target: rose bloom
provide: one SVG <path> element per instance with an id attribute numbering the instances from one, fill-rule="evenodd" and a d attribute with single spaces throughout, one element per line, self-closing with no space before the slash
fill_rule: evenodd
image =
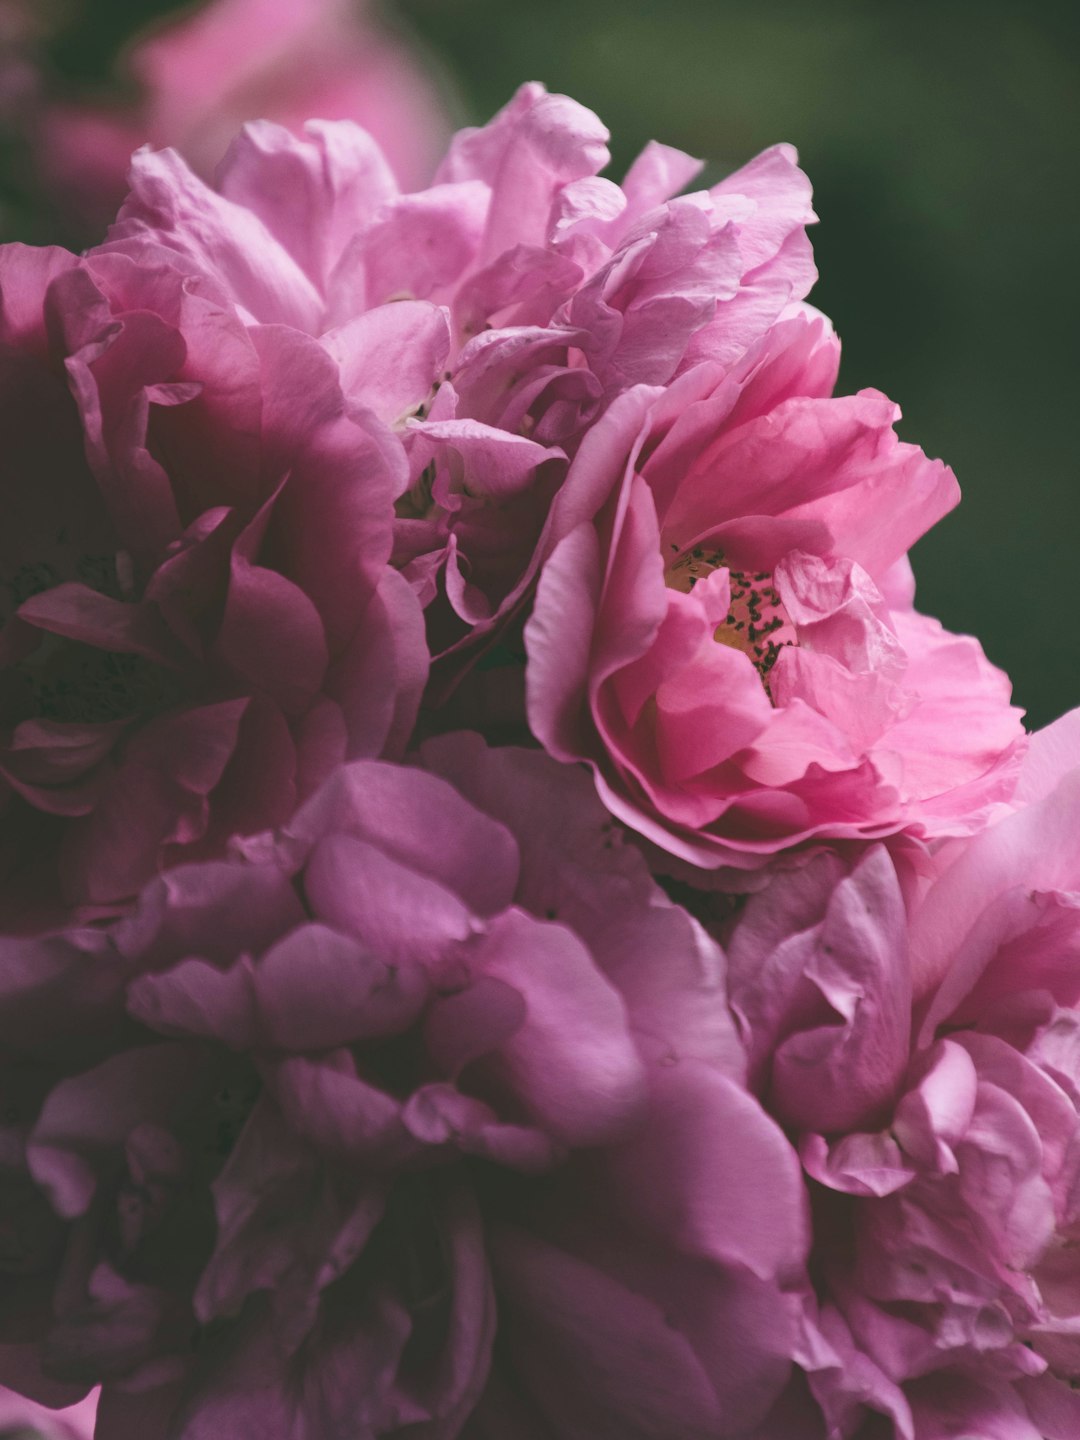
<path id="1" fill-rule="evenodd" d="M 645 386 L 622 397 L 581 445 L 565 487 L 576 487 L 575 467 L 600 503 L 565 536 L 545 565 L 527 630 L 529 722 L 546 749 L 563 760 L 588 760 L 608 808 L 669 856 L 703 869 L 753 870 L 785 850 L 819 838 L 862 839 L 902 832 L 925 840 L 975 831 L 1010 799 L 1024 742 L 1019 711 L 1009 706 L 1009 683 L 970 638 L 953 636 L 915 610 L 907 550 L 958 498 L 950 470 L 894 436 L 898 409 L 876 391 L 832 399 L 839 346 L 824 317 L 794 306 L 735 366 L 701 363 L 658 392 Z"/>
<path id="2" fill-rule="evenodd" d="M 409 479 L 396 500 L 395 559 L 426 605 L 431 653 L 441 657 L 440 696 L 480 648 L 498 638 L 530 592 L 539 562 L 592 505 L 598 477 L 579 469 L 567 488 L 567 463 L 619 394 L 642 382 L 658 386 L 707 360 L 725 368 L 737 363 L 791 301 L 805 295 L 815 275 L 804 226 L 813 219 L 807 182 L 788 147 L 775 147 L 708 191 L 676 196 L 701 167 L 683 153 L 658 145 L 647 146 L 620 186 L 597 174 L 608 163 L 607 132 L 594 113 L 530 83 L 486 126 L 456 135 L 429 189 L 401 194 L 374 146 L 362 147 L 350 126 L 312 124 L 299 139 L 268 123 L 248 126 L 219 171 L 216 191 L 200 182 L 174 153 L 137 155 L 129 195 L 106 248 L 131 253 L 152 243 L 220 282 L 257 321 L 289 324 L 318 335 L 339 367 L 345 392 L 381 377 L 408 455 Z"/>
<path id="3" fill-rule="evenodd" d="M 136 156 L 131 193 L 107 242 L 80 258 L 14 246 L 3 251 L 3 384 L 11 446 L 9 520 L 0 552 L 5 591 L 0 776 L 8 798 L 0 822 L 0 910 L 9 925 L 50 924 L 60 906 L 116 907 L 163 864 L 220 849 L 227 836 L 281 822 L 336 761 L 402 751 L 428 662 L 418 612 L 426 605 L 427 644 L 448 661 L 430 694 L 438 700 L 523 607 L 541 558 L 595 501 L 587 467 L 566 486 L 568 461 L 628 387 L 663 384 L 701 363 L 734 364 L 811 280 L 808 185 L 783 146 L 712 190 L 669 200 L 697 164 L 665 147 L 649 147 L 620 188 L 595 174 L 608 160 L 603 126 L 585 108 L 530 84 L 488 126 L 458 135 L 431 189 L 402 195 L 376 142 L 350 122 L 312 122 L 300 139 L 268 121 L 246 128 L 210 188 L 173 151 Z"/>
<path id="4" fill-rule="evenodd" d="M 14 245 L 0 249 L 0 398 L 6 441 L 0 568 L 0 911 L 6 929 L 54 923 L 67 906 L 110 909 L 130 898 L 163 863 L 220 850 L 228 836 L 282 822 L 341 758 L 399 752 L 408 738 L 427 667 L 419 606 L 406 582 L 389 565 L 393 497 L 407 473 L 401 444 L 373 412 L 342 396 L 337 370 L 314 340 L 286 327 L 251 325 L 226 290 L 150 247 L 84 257 Z"/>
<path id="5" fill-rule="evenodd" d="M 283 829 L 238 842 L 227 860 L 180 866 L 148 885 L 132 915 L 110 927 L 3 942 L 0 1042 L 11 1107 L 4 1117 L 4 1227 L 19 1258 L 20 1346 L 0 1348 L 1 1378 L 28 1392 L 103 1383 L 96 1440 L 416 1434 L 476 1440 L 747 1436 L 767 1420 L 790 1378 L 804 1277 L 806 1211 L 795 1152 L 744 1086 L 745 1058 L 724 1003 L 723 955 L 692 919 L 663 895 L 595 798 L 587 777 L 534 751 L 488 750 L 476 734 L 429 742 L 422 770 L 363 760 L 336 772 Z"/>
<path id="6" fill-rule="evenodd" d="M 37 119 L 37 155 L 46 182 L 64 210 L 88 226 L 105 228 L 124 196 L 130 156 L 140 145 L 176 146 L 198 173 L 210 178 L 242 123 L 259 117 L 274 120 L 298 133 L 309 116 L 357 121 L 380 143 L 398 179 L 408 187 L 426 183 L 449 133 L 443 102 L 427 66 L 356 0 L 211 0 L 164 22 L 135 40 L 122 58 L 123 79 L 136 98 L 91 103 L 62 98 L 44 104 Z"/>
<path id="7" fill-rule="evenodd" d="M 1022 808 L 975 839 L 949 847 L 944 870 L 907 915 L 890 858 L 880 846 L 853 862 L 823 854 L 750 899 L 728 941 L 732 1004 L 750 1053 L 750 1083 L 776 1118 L 798 1139 L 812 1191 L 815 1235 L 803 1365 L 824 1421 L 807 1421 L 806 1436 L 927 1440 L 963 1435 L 988 1440 L 1072 1440 L 1080 1431 L 1080 1270 L 1077 1263 L 1080 1211 L 1080 773 L 1075 769 L 1080 711 L 1035 738 L 1021 783 Z"/>

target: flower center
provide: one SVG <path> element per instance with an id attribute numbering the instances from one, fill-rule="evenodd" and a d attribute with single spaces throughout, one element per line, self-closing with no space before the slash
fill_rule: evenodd
<path id="1" fill-rule="evenodd" d="M 415 520 L 430 520 L 438 513 L 438 507 L 433 499 L 432 490 L 435 478 L 435 465 L 433 461 L 427 464 L 411 488 L 398 498 L 395 504 L 395 513 L 398 519 Z"/>
<path id="2" fill-rule="evenodd" d="M 66 723 L 96 724 L 151 713 L 169 706 L 179 698 L 177 688 L 159 666 L 141 656 L 100 650 L 80 642 L 48 635 L 33 656 L 19 666 L 30 687 L 33 713 L 40 718 Z"/>
<path id="3" fill-rule="evenodd" d="M 121 588 L 116 557 L 102 554 L 81 554 L 71 566 L 45 559 L 28 561 L 10 569 L 6 574 L 0 566 L 0 621 L 6 620 L 24 602 L 68 579 L 78 580 L 99 593 L 118 600 L 125 598 Z"/>
<path id="4" fill-rule="evenodd" d="M 714 640 L 746 654 L 754 664 L 768 693 L 768 678 L 783 648 L 797 643 L 794 631 L 769 572 L 748 572 L 725 566 L 723 551 L 695 547 L 675 557 L 664 573 L 666 586 L 686 594 L 691 593 L 697 583 L 721 568 L 728 568 L 730 591 L 729 609 L 724 621 L 714 629 Z"/>
<path id="5" fill-rule="evenodd" d="M 66 723 L 98 724 L 168 708 L 180 698 L 176 679 L 151 661 L 132 653 L 107 651 L 79 641 L 43 632 L 34 650 L 13 667 L 18 693 L 16 706 L 21 718 L 33 717 Z M 23 564 L 0 583 L 0 623 L 14 613 L 20 604 L 60 583 L 68 577 L 47 560 Z M 117 556 L 90 554 L 78 556 L 73 577 L 97 592 L 117 601 L 128 600 Z"/>

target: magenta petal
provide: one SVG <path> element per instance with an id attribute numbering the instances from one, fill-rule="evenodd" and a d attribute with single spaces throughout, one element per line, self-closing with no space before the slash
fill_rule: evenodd
<path id="1" fill-rule="evenodd" d="M 433 1147 L 452 1146 L 463 1154 L 478 1157 L 527 1174 L 547 1171 L 561 1160 L 562 1152 L 543 1131 L 522 1125 L 500 1123 L 491 1108 L 481 1101 L 463 1094 L 446 1084 L 430 1084 L 413 1093 L 401 1114 L 402 1123 L 411 1136 L 425 1145 Z"/>
<path id="2" fill-rule="evenodd" d="M 502 980 L 522 995 L 526 1016 L 498 1048 L 500 1074 L 519 1102 L 547 1132 L 566 1145 L 602 1144 L 623 1132 L 638 1116 L 646 1095 L 644 1070 L 628 1030 L 626 1012 L 618 991 L 597 972 L 581 942 L 563 927 L 543 924 L 513 910 L 493 923 L 467 956 L 473 972 Z"/>
<path id="3" fill-rule="evenodd" d="M 428 399 L 433 386 L 442 379 L 451 346 L 449 324 L 444 310 L 425 302 L 403 301 L 361 313 L 347 324 L 322 336 L 322 343 L 338 363 L 343 391 L 348 398 L 364 405 L 388 425 L 400 423 Z"/>
<path id="4" fill-rule="evenodd" d="M 501 499 L 511 496 L 533 479 L 536 468 L 547 461 L 565 459 L 562 451 L 554 447 L 544 447 L 522 436 L 513 435 L 473 420 L 413 421 L 410 427 L 411 432 L 425 447 L 446 448 L 458 457 L 463 468 L 463 482 L 469 493 Z"/>
<path id="5" fill-rule="evenodd" d="M 427 876 L 458 896 L 476 915 L 485 916 L 503 910 L 512 900 L 520 869 L 518 848 L 506 827 L 467 803 L 446 782 L 421 772 L 379 763 L 360 763 L 343 768 L 291 821 L 285 833 L 308 846 L 321 834 L 345 834 L 379 847 L 385 854 L 408 864 L 420 876 Z"/>
<path id="6" fill-rule="evenodd" d="M 234 750 L 246 702 L 239 701 L 164 715 L 135 735 L 104 798 L 90 817 L 69 833 L 66 867 L 73 889 L 103 903 L 130 895 L 152 873 L 156 854 L 169 841 L 188 842 L 204 834 L 210 820 L 207 797 L 221 779 Z"/>
<path id="7" fill-rule="evenodd" d="M 297 260 L 317 290 L 323 293 L 330 275 L 352 235 L 365 226 L 381 205 L 398 193 L 392 172 L 375 140 L 357 125 L 342 122 L 308 121 L 302 137 L 264 119 L 246 124 L 218 168 L 217 183 L 224 198 L 258 217 L 287 253 Z"/>
<path id="8" fill-rule="evenodd" d="M 542 574 L 535 607 L 526 627 L 526 643 L 530 657 L 527 678 L 530 725 L 547 750 L 558 758 L 568 759 L 585 749 L 583 716 L 581 710 L 589 662 L 588 631 L 597 611 L 598 587 L 594 577 L 599 559 L 593 527 L 582 524 L 558 545 Z"/>
<path id="9" fill-rule="evenodd" d="M 31 1053 L 41 1044 L 47 1051 L 60 1039 L 90 1023 L 93 1015 L 102 1037 L 106 1034 L 120 1002 L 126 967 L 101 933 L 90 928 L 54 936 L 28 937 L 3 936 L 0 941 L 0 1040 L 11 1049 Z"/>
<path id="10" fill-rule="evenodd" d="M 269 1078 L 284 1118 L 294 1133 L 333 1158 L 371 1165 L 394 1160 L 414 1148 L 401 1121 L 402 1104 L 373 1085 L 367 1084 L 353 1073 L 346 1055 L 336 1051 L 332 1057 L 317 1060 L 298 1056 L 289 1057 L 275 1064 Z"/>
<path id="11" fill-rule="evenodd" d="M 95 1165 L 111 1146 L 123 1141 L 137 1124 L 179 1105 L 203 1059 L 195 1049 L 179 1045 L 164 1044 L 121 1052 L 82 1075 L 61 1083 L 50 1095 L 31 1136 L 28 1151 L 30 1166 L 36 1180 L 47 1190 L 57 1211 L 68 1218 L 84 1213 L 93 1198 L 96 1182 Z"/>
<path id="12" fill-rule="evenodd" d="M 328 679 L 328 689 L 339 698 L 347 729 L 347 757 L 353 759 L 378 757 L 399 758 L 404 754 L 414 727 L 430 665 L 422 609 L 407 579 L 388 568 L 382 575 L 365 617 L 371 624 L 358 627 L 352 641 Z"/>
<path id="13" fill-rule="evenodd" d="M 213 1188 L 218 1230 L 214 1253 L 201 1277 L 194 1302 L 201 1321 L 237 1314 L 248 1295 L 271 1289 L 293 1309 L 287 1324 L 301 1338 L 312 1322 L 315 1297 L 363 1247 L 384 1212 L 386 1188 L 376 1180 L 363 1187 L 359 1200 L 351 1203 L 334 1194 L 333 1187 L 322 1183 L 311 1149 L 291 1135 L 266 1099 L 259 1102 Z M 291 1197 L 294 1206 L 288 1214 L 274 1213 L 281 1197 Z"/>
<path id="14" fill-rule="evenodd" d="M 398 299 L 442 301 L 474 260 L 481 241 L 489 197 L 484 185 L 467 182 L 459 184 L 438 184 L 415 194 L 401 196 L 385 205 L 376 219 L 348 245 L 330 281 L 330 317 L 335 324 L 344 324 L 360 310 L 374 308 Z"/>
<path id="15" fill-rule="evenodd" d="M 197 953 L 224 969 L 238 953 L 256 954 L 305 918 L 302 904 L 286 873 L 272 865 L 243 867 L 225 862 L 173 868 L 147 886 L 132 914 L 118 925 L 113 937 L 120 953 L 131 963 L 142 953 L 153 952 L 155 966 L 164 968 Z"/>
<path id="16" fill-rule="evenodd" d="M 1071 710 L 1054 722 L 1032 735 L 1024 760 L 1016 799 L 1021 803 L 1032 803 L 1048 794 L 1076 765 L 1077 756 L 1080 752 L 1080 707 Z"/>
<path id="17" fill-rule="evenodd" d="M 661 203 L 680 191 L 702 170 L 702 163 L 681 151 L 656 141 L 650 141 L 632 163 L 621 185 L 628 198 L 630 213 L 642 213 Z"/>
<path id="18" fill-rule="evenodd" d="M 800 978 L 787 977 L 792 1016 L 782 1028 L 790 1033 L 780 1039 L 772 1063 L 772 1099 L 778 1112 L 789 1124 L 823 1132 L 860 1127 L 891 1099 L 907 1065 L 910 1027 L 910 992 L 904 936 L 905 917 L 895 872 L 884 850 L 876 849 L 831 894 L 818 939 L 805 959 Z M 796 1029 L 791 1024 L 801 1005 L 804 1015 Z"/>
<path id="19" fill-rule="evenodd" d="M 537 1404 L 549 1430 L 568 1440 L 659 1440 L 673 1431 L 689 1440 L 703 1440 L 725 1432 L 725 1397 L 718 1396 L 689 1338 L 671 1325 L 658 1305 L 604 1274 L 601 1270 L 527 1234 L 507 1229 L 495 1236 L 497 1277 L 515 1300 L 506 1323 L 515 1367 L 530 1386 L 531 1411 Z M 558 1374 L 561 1383 L 549 1383 Z"/>
<path id="20" fill-rule="evenodd" d="M 258 1035 L 251 961 L 245 957 L 225 971 L 204 960 L 189 959 L 162 973 L 136 977 L 129 990 L 128 1007 L 131 1014 L 150 1028 L 170 1036 L 186 1036 L 218 1040 L 239 1051 L 256 1044 Z"/>
<path id="21" fill-rule="evenodd" d="M 44 353 L 47 341 L 41 302 L 53 279 L 78 266 L 77 258 L 59 246 L 35 247 L 16 242 L 5 246 L 0 253 L 0 313 L 4 340 L 13 345 L 28 343 L 33 350 Z"/>
<path id="22" fill-rule="evenodd" d="M 408 959 L 395 966 L 373 956 L 347 937 L 318 923 L 295 929 L 264 953 L 254 970 L 253 979 L 264 1042 L 288 1050 L 327 1050 L 360 1038 L 392 1036 L 406 1029 L 416 1018 L 426 998 L 427 986 L 422 970 Z"/>
<path id="23" fill-rule="evenodd" d="M 318 842 L 312 852 L 304 881 L 309 905 L 318 918 L 356 938 L 364 947 L 394 963 L 407 965 L 416 960 L 429 964 L 480 928 L 462 901 L 434 879 L 421 875 L 370 845 L 346 836 L 332 836 Z"/>
<path id="24" fill-rule="evenodd" d="M 317 291 L 294 260 L 254 213 L 217 195 L 194 176 L 174 150 L 154 153 L 144 149 L 134 157 L 130 179 L 132 190 L 108 236 L 110 245 L 135 253 L 135 247 L 150 240 L 176 252 L 235 296 L 254 318 L 264 323 L 281 321 L 310 332 L 317 329 L 323 306 Z"/>
<path id="25" fill-rule="evenodd" d="M 1043 1376 L 1019 1381 L 1017 1388 L 1041 1437 L 1045 1440 L 1070 1440 L 1080 1426 L 1080 1399 L 1074 1389 L 1050 1376 Z"/>
<path id="26" fill-rule="evenodd" d="M 7 781 L 21 793 L 30 796 L 41 809 L 54 813 L 73 815 L 89 814 L 106 783 L 97 767 L 110 754 L 127 727 L 124 721 L 83 724 L 44 720 L 25 720 L 15 727 L 11 735 L 4 771 Z"/>
<path id="27" fill-rule="evenodd" d="M 502 979 L 481 974 L 465 987 L 446 995 L 437 995 L 425 1016 L 425 1041 L 439 1071 L 456 1081 L 465 1067 L 495 1051 L 521 1027 L 528 1013 L 524 997 L 519 991 Z"/>
<path id="28" fill-rule="evenodd" d="M 234 553 L 228 595 L 216 648 L 217 655 L 238 677 L 273 697 L 287 713 L 305 710 L 321 686 L 328 658 L 324 630 L 314 604 L 300 588 L 274 571 L 250 564 L 239 555 Z"/>
<path id="29" fill-rule="evenodd" d="M 1034 1424 L 1022 1402 L 1005 1388 L 984 1387 L 955 1375 L 938 1379 L 930 1378 L 915 1390 L 912 1406 L 916 1440 L 951 1440 L 955 1436 L 967 1433 L 979 1436 L 979 1440 L 1048 1440 L 1043 1431 Z"/>
<path id="30" fill-rule="evenodd" d="M 646 1125 L 621 1149 L 613 1168 L 615 1188 L 622 1187 L 626 1212 L 667 1240 L 678 1253 L 739 1265 L 762 1280 L 798 1272 L 805 1247 L 805 1200 L 794 1155 L 783 1134 L 739 1084 L 699 1063 L 688 1062 L 659 1073 L 653 1080 L 657 1097 Z M 630 1183 L 632 1174 L 665 1174 L 671 1183 L 659 1188 Z"/>
<path id="31" fill-rule="evenodd" d="M 151 608 L 122 603 L 80 584 L 66 583 L 55 587 L 23 603 L 18 612 L 21 619 L 43 630 L 110 651 L 135 654 L 165 665 L 175 664 L 182 653 Z"/>

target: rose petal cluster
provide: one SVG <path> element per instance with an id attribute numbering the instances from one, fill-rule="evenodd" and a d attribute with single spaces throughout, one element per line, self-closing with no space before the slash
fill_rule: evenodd
<path id="1" fill-rule="evenodd" d="M 23 1283 L 51 1293 L 2 1377 L 19 1386 L 102 1384 L 97 1440 L 172 1433 L 194 1440 L 232 1434 L 442 1434 L 507 1435 L 538 1422 L 559 1436 L 741 1435 L 766 1415 L 789 1379 L 805 1253 L 804 1201 L 795 1153 L 744 1085 L 745 1057 L 723 1003 L 723 955 L 691 918 L 662 894 L 579 774 L 532 752 L 487 749 L 476 735 L 431 742 L 422 769 L 361 760 L 337 772 L 282 829 L 239 842 L 226 860 L 178 867 L 146 888 L 132 914 L 107 929 L 4 941 L 0 1011 L 6 1077 L 34 1072 L 7 1133 L 8 1185 L 27 1192 L 5 1219 L 24 1245 Z"/>
<path id="2" fill-rule="evenodd" d="M 84 911 L 125 903 L 163 863 L 220 850 L 228 836 L 282 822 L 335 764 L 350 756 L 401 752 L 408 737 L 428 665 L 419 606 L 390 559 L 393 493 L 406 464 L 400 443 L 372 411 L 345 400 L 336 369 L 319 345 L 294 329 L 249 324 L 232 294 L 156 252 L 71 254 L 12 245 L 0 252 L 0 401 L 8 440 L 3 485 L 6 520 L 0 546 L 0 907 L 7 928 L 51 924 L 66 907 Z"/>
<path id="3" fill-rule="evenodd" d="M 529 630 L 528 723 L 559 759 L 589 759 L 608 806 L 675 858 L 703 868 L 752 869 L 816 837 L 867 839 L 899 832 L 927 838 L 976 830 L 1010 799 L 1024 737 L 1004 679 L 969 638 L 951 636 L 913 610 L 906 549 L 956 501 L 952 472 L 894 437 L 895 408 L 875 393 L 833 398 L 838 346 L 824 321 L 798 306 L 814 275 L 806 237 L 809 191 L 789 149 L 779 146 L 709 191 L 671 197 L 697 167 L 680 153 L 650 146 L 619 187 L 596 174 L 608 159 L 604 126 L 579 104 L 530 84 L 487 126 L 458 135 L 429 189 L 402 195 L 374 143 L 354 127 L 314 123 L 300 140 L 272 124 L 250 125 L 230 151 L 211 190 L 172 153 L 136 157 L 130 194 L 99 261 L 164 262 L 226 292 L 246 323 L 310 333 L 335 365 L 345 404 L 385 423 L 406 456 L 392 478 L 393 564 L 422 604 L 433 671 L 428 708 L 441 707 L 487 648 L 500 643 L 511 670 L 497 679 L 510 719 L 521 676 L 520 622 L 541 579 Z M 472 707 L 446 713 L 485 724 L 493 686 L 480 679 Z"/>
<path id="4" fill-rule="evenodd" d="M 530 83 L 488 125 L 459 133 L 428 188 L 404 193 L 374 138 L 349 122 L 247 125 L 209 185 L 172 150 L 135 156 L 128 199 L 104 243 L 86 252 L 0 248 L 0 404 L 7 440 L 0 585 L 0 1382 L 48 1408 L 97 1403 L 96 1440 L 218 1440 L 227 1435 L 513 1440 L 1076 1440 L 1080 1320 L 1080 768 L 1080 711 L 1028 743 L 1004 678 L 976 643 L 917 613 L 908 550 L 958 499 L 951 471 L 896 435 L 897 408 L 875 390 L 837 397 L 838 340 L 810 306 L 809 187 L 789 146 L 776 146 L 718 185 L 688 193 L 697 162 L 652 144 L 618 185 L 605 177 L 608 132 L 585 107 Z"/>
<path id="5" fill-rule="evenodd" d="M 868 1432 L 914 1440 L 961 1433 L 1015 1440 L 1067 1440 L 1080 1426 L 1080 1274 L 1075 1255 L 1080 1226 L 1080 861 L 1080 786 L 1075 713 L 1036 740 L 1022 809 L 949 854 L 942 871 L 907 910 L 895 869 L 885 849 L 872 845 L 853 863 L 825 854 L 752 897 L 729 937 L 730 998 L 750 1055 L 750 1083 L 801 1150 L 814 1216 L 814 1289 L 807 1294 L 807 1331 L 801 1363 L 829 1434 L 847 1439 Z M 1054 756 L 1071 750 L 1064 775 Z"/>
<path id="6" fill-rule="evenodd" d="M 588 761 L 611 811 L 662 850 L 698 869 L 754 870 L 784 850 L 821 838 L 870 839 L 900 832 L 928 839 L 974 832 L 1011 801 L 1025 739 L 1007 678 L 987 661 L 975 639 L 953 636 L 915 610 L 907 550 L 959 497 L 953 473 L 894 435 L 898 409 L 876 391 L 833 398 L 839 346 L 825 319 L 805 309 L 787 315 L 732 369 L 700 364 L 655 396 L 631 392 L 586 439 L 575 463 L 588 473 L 603 503 L 560 542 L 543 572 L 527 629 L 529 714 L 533 731 L 552 755 Z"/>
<path id="7" fill-rule="evenodd" d="M 658 387 L 707 360 L 730 366 L 764 335 L 785 306 L 805 295 L 816 275 L 804 226 L 813 219 L 808 185 L 789 146 L 777 146 L 709 190 L 677 195 L 701 167 L 683 153 L 654 143 L 636 161 L 620 187 L 597 173 L 608 164 L 607 131 L 592 111 L 530 83 L 487 126 L 458 133 L 428 189 L 402 194 L 376 146 L 352 126 L 311 123 L 300 138 L 264 122 L 245 127 L 209 188 L 174 153 L 136 155 L 127 200 L 104 248 L 136 256 L 160 247 L 222 284 L 255 320 L 284 323 L 315 333 L 339 366 L 345 393 L 378 384 L 383 415 L 401 433 L 409 459 L 409 478 L 396 498 L 395 560 L 427 607 L 429 645 L 436 658 L 491 642 L 526 598 L 541 560 L 594 502 L 595 480 L 581 473 L 567 486 L 569 460 L 618 395 L 642 383 Z M 443 667 L 451 689 L 461 666 L 451 657 Z"/>

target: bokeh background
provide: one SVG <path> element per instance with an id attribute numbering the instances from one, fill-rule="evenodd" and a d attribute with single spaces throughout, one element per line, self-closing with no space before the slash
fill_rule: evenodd
<path id="1" fill-rule="evenodd" d="M 903 405 L 902 434 L 954 465 L 965 500 L 915 551 L 920 605 L 955 630 L 973 632 L 1013 678 L 1015 697 L 1038 726 L 1080 701 L 1080 476 L 1078 472 L 1080 297 L 1080 175 L 1080 5 L 1006 0 L 817 0 L 545 0 L 541 5 L 495 0 L 389 0 L 363 22 L 408 47 L 454 124 L 482 121 L 523 81 L 536 77 L 592 106 L 612 129 L 616 175 L 652 136 L 710 159 L 707 177 L 717 178 L 777 139 L 793 140 L 815 185 L 820 224 L 813 235 L 822 278 L 812 299 L 832 316 L 844 341 L 843 389 L 877 386 Z M 0 0 L 0 123 L 0 223 L 4 239 L 91 244 L 95 227 L 42 185 L 33 116 L 52 103 L 139 104 L 130 64 L 132 36 L 182 9 L 168 0 L 28 0 Z"/>

